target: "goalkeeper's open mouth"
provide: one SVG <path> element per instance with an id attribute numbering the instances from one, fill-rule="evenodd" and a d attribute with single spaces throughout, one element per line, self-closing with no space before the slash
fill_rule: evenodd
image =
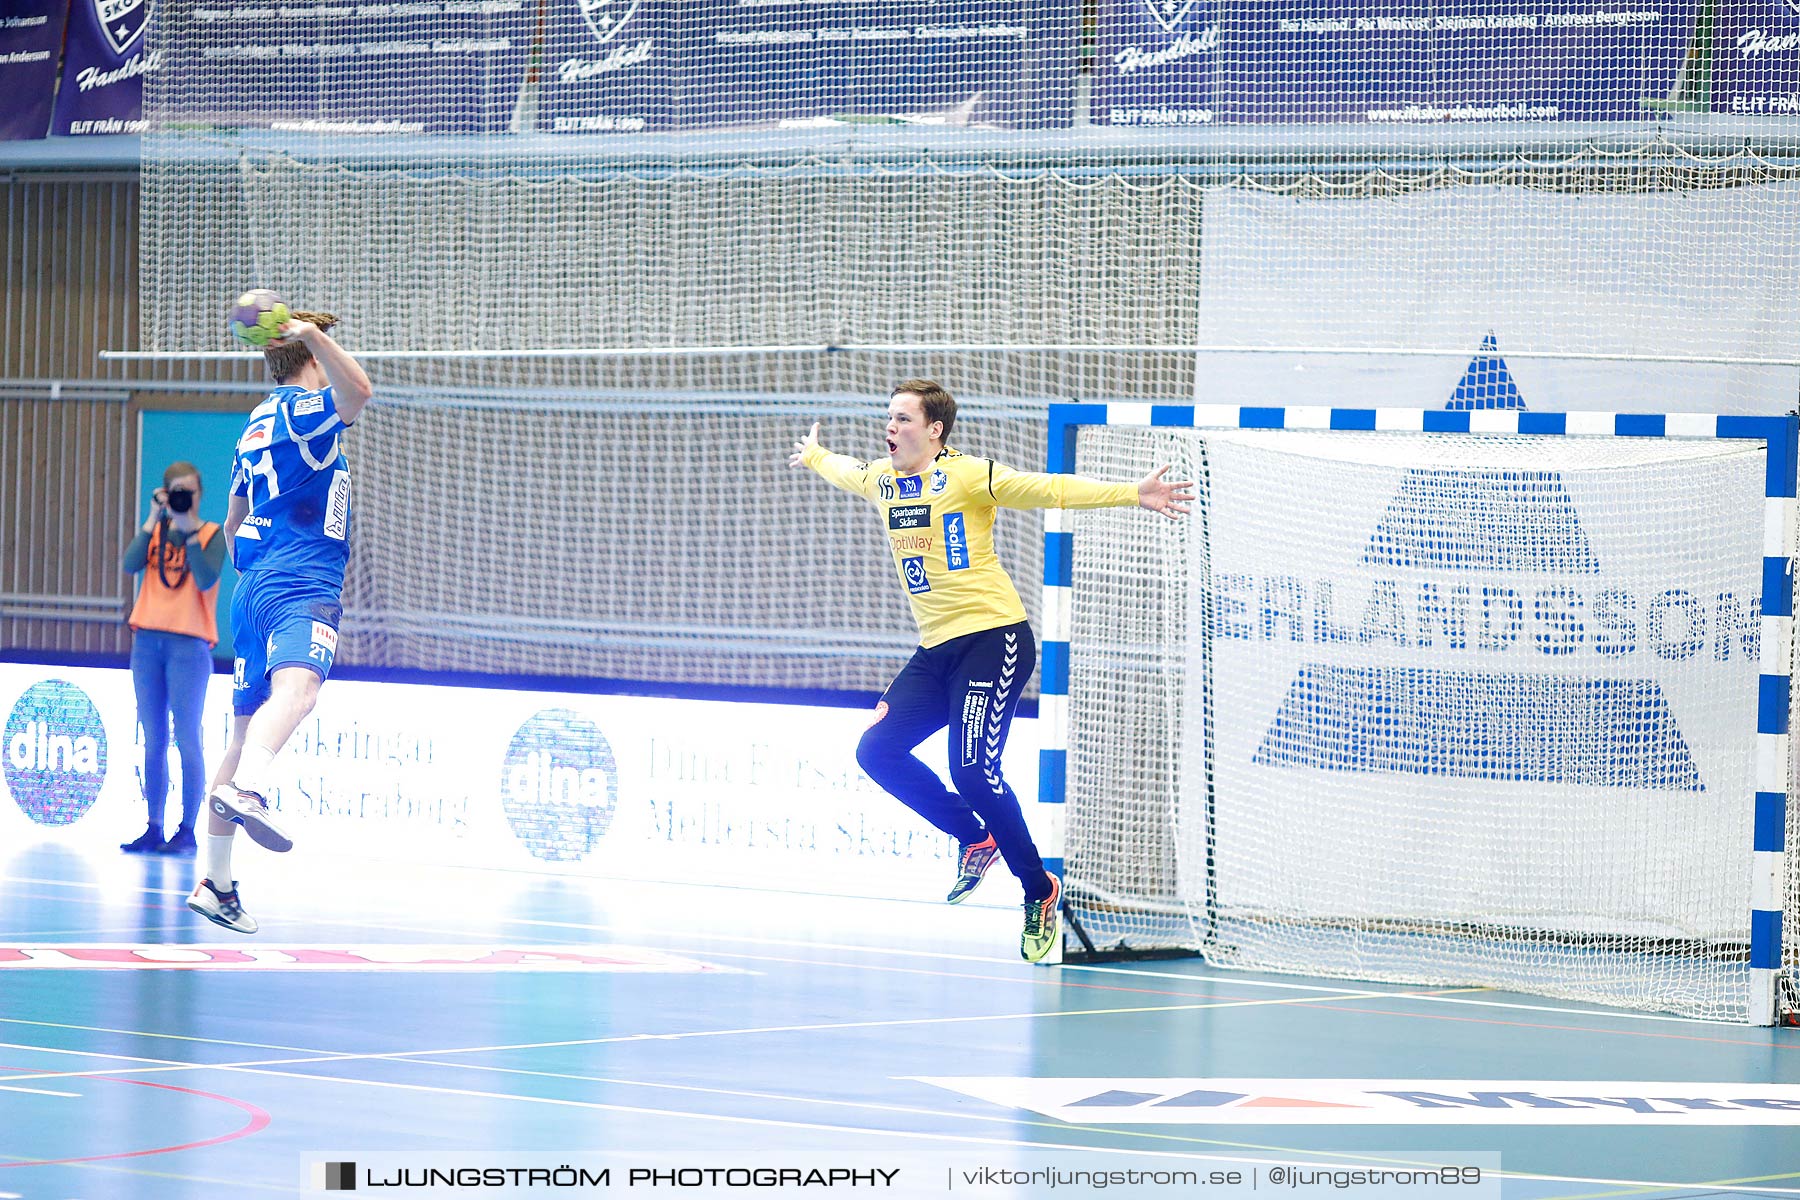
<path id="1" fill-rule="evenodd" d="M 899 447 L 897 441 L 889 437 L 886 442 L 890 455 L 896 453 Z"/>

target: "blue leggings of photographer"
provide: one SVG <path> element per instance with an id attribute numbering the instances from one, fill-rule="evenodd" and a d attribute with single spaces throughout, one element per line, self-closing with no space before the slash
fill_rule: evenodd
<path id="1" fill-rule="evenodd" d="M 171 717 L 180 760 L 181 786 L 181 830 L 193 831 L 206 791 L 207 779 L 202 737 L 202 715 L 208 682 L 213 666 L 211 651 L 205 640 L 184 634 L 142 629 L 134 631 L 130 662 L 144 742 L 143 788 L 149 810 L 149 828 L 160 829 L 164 824 L 164 805 L 168 792 L 168 744 Z"/>

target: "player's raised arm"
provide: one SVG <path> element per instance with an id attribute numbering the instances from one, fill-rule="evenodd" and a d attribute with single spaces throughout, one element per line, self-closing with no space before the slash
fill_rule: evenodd
<path id="1" fill-rule="evenodd" d="M 372 384 L 358 362 L 326 332 L 310 322 L 295 319 L 281 329 L 284 337 L 303 342 L 320 366 L 331 389 L 337 415 L 347 425 L 353 423 L 372 395 Z"/>

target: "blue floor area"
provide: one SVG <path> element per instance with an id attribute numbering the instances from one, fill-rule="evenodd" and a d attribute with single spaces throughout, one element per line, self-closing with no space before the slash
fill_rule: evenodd
<path id="1" fill-rule="evenodd" d="M 0 849 L 0 1196 L 55 1200 L 318 1194 L 313 1172 L 334 1155 L 513 1153 L 550 1165 L 639 1152 L 821 1163 L 835 1155 L 899 1156 L 909 1163 L 1018 1162 L 1157 1163 L 1266 1172 L 1278 1164 L 1393 1169 L 1446 1156 L 1498 1155 L 1500 1193 L 1510 1198 L 1800 1196 L 1800 1031 L 1702 1023 L 1472 989 L 1424 989 L 1219 971 L 1192 960 L 1041 968 L 1017 960 L 1014 911 L 473 871 L 431 871 L 263 855 L 243 864 L 245 901 L 264 926 L 254 939 L 214 929 L 185 910 L 190 862 L 76 854 L 42 845 Z M 1459 1195 L 1416 1188 L 1347 1192 L 1329 1187 L 1292 1195 Z M 1073 1194 L 1027 1186 L 972 1195 Z"/>

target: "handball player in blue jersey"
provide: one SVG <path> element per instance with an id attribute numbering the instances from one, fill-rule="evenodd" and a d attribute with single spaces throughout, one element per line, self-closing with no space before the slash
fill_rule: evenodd
<path id="1" fill-rule="evenodd" d="M 1191 482 L 1166 480 L 1166 465 L 1137 481 L 1109 483 L 1067 475 L 1020 472 L 989 459 L 962 453 L 946 443 L 958 415 L 955 399 L 933 380 L 913 379 L 897 385 L 890 396 L 886 433 L 889 457 L 871 462 L 829 452 L 818 443 L 818 424 L 795 446 L 789 465 L 809 468 L 834 485 L 872 502 L 883 518 L 899 584 L 906 589 L 921 636 L 920 647 L 884 693 L 856 751 L 859 764 L 877 784 L 958 843 L 957 874 L 946 900 L 958 904 L 977 887 L 997 856 L 1007 864 L 1023 889 L 1025 914 L 1019 950 L 1026 961 L 1040 961 L 1057 941 L 1062 882 L 1045 868 L 1016 796 L 1002 775 L 1001 758 L 1011 721 L 1036 663 L 1036 644 L 1017 591 L 994 550 L 996 509 L 1141 507 L 1174 519 L 1186 514 L 1194 497 Z M 951 788 L 912 752 L 927 736 L 949 728 Z"/>
<path id="2" fill-rule="evenodd" d="M 328 335 L 337 318 L 329 314 L 297 312 L 263 354 L 276 387 L 249 415 L 236 447 L 225 533 L 238 578 L 231 609 L 236 650 L 233 737 L 213 781 L 201 874 L 187 906 L 220 926 L 253 934 L 258 924 L 243 908 L 231 867 L 232 840 L 240 825 L 255 843 L 276 853 L 292 849 L 292 839 L 278 826 L 265 800 L 271 761 L 310 711 L 335 658 L 351 526 L 350 472 L 341 437 L 371 398 L 370 380 L 355 360 Z"/>

